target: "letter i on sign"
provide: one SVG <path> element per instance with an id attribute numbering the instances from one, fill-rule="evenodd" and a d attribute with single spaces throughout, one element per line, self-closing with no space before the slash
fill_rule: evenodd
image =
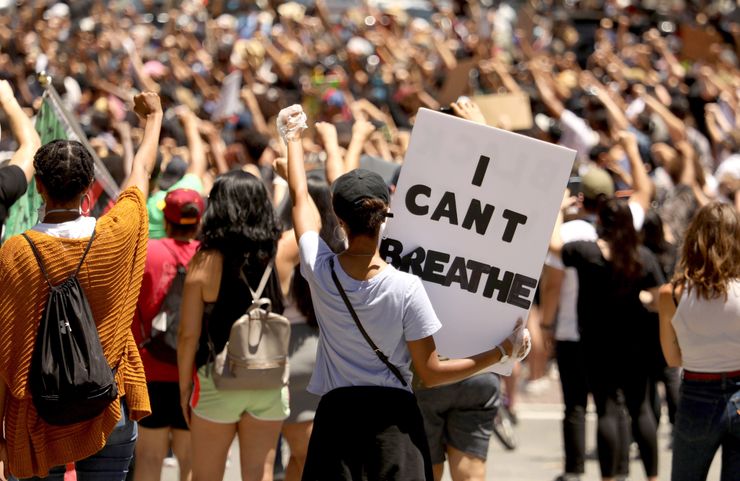
<path id="1" fill-rule="evenodd" d="M 488 167 L 490 162 L 490 158 L 486 156 L 481 155 L 479 159 L 473 179 L 472 184 L 476 186 L 481 186 Z"/>

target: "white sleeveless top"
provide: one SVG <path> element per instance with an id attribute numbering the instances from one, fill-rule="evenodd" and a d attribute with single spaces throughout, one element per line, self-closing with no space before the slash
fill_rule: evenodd
<path id="1" fill-rule="evenodd" d="M 672 321 L 681 351 L 683 368 L 690 371 L 701 372 L 726 372 L 740 370 L 740 278 L 730 282 L 726 300 L 723 295 L 717 299 L 707 300 L 697 297 L 695 290 L 688 294 L 685 288 L 683 292 L 675 315 Z"/>

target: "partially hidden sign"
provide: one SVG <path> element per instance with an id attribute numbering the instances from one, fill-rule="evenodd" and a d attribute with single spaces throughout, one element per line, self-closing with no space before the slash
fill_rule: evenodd
<path id="1" fill-rule="evenodd" d="M 465 357 L 490 349 L 509 336 L 518 318 L 525 319 L 531 306 L 550 237 L 575 156 L 575 151 L 422 108 L 418 114 L 391 208 L 394 215 L 387 224 L 381 244 L 381 256 L 397 268 L 420 276 L 443 327 L 434 337 L 440 354 L 449 357 Z M 496 365 L 492 370 L 506 374 L 511 371 L 511 365 Z"/>

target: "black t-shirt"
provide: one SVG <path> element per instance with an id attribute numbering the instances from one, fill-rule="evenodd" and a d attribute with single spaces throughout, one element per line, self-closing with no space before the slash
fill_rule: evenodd
<path id="1" fill-rule="evenodd" d="M 644 338 L 649 328 L 646 324 L 651 318 L 639 298 L 640 291 L 656 287 L 664 283 L 662 270 L 654 255 L 645 247 L 639 246 L 639 257 L 643 268 L 639 277 L 629 283 L 615 276 L 611 262 L 606 260 L 596 242 L 579 241 L 565 244 L 562 251 L 562 258 L 564 265 L 576 268 L 579 280 L 578 305 L 578 317 L 582 338 L 586 343 L 586 347 L 598 351 L 605 357 L 628 346 L 635 346 L 635 341 Z"/>
<path id="2" fill-rule="evenodd" d="M 4 225 L 9 209 L 25 192 L 28 186 L 23 170 L 15 165 L 11 165 L 0 168 L 0 228 Z"/>

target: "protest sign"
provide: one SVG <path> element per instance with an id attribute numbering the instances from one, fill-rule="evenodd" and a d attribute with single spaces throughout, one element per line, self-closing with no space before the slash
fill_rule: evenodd
<path id="1" fill-rule="evenodd" d="M 448 72 L 445 82 L 437 95 L 437 99 L 442 106 L 446 106 L 457 100 L 459 96 L 467 94 L 470 89 L 470 72 L 479 62 L 479 58 L 475 57 L 458 60 L 458 64 L 452 71 Z"/>
<path id="2" fill-rule="evenodd" d="M 473 100 L 479 107 L 488 124 L 513 131 L 530 129 L 533 125 L 533 120 L 529 96 L 523 92 L 482 95 L 474 96 Z"/>
<path id="3" fill-rule="evenodd" d="M 212 120 L 217 121 L 238 113 L 241 111 L 241 104 L 239 98 L 242 80 L 242 75 L 241 71 L 235 71 L 228 75 L 224 78 L 221 91 L 220 96 L 212 115 Z"/>
<path id="4" fill-rule="evenodd" d="M 474 123 L 444 114 L 422 109 L 417 116 L 410 143 L 391 207 L 394 217 L 389 220 L 383 235 L 380 251 L 382 257 L 399 269 L 420 276 L 443 327 L 434 337 L 440 354 L 451 357 L 469 356 L 490 349 L 508 336 L 519 318 L 525 319 L 531 305 L 553 227 L 575 156 L 574 151 L 512 133 Z M 511 365 L 496 365 L 493 370 L 504 373 L 510 372 Z"/>
<path id="5" fill-rule="evenodd" d="M 716 55 L 712 53 L 713 45 L 722 44 L 723 40 L 721 36 L 713 26 L 696 27 L 689 25 L 681 25 L 679 29 L 679 34 L 681 38 L 681 57 L 693 61 L 708 61 L 713 60 Z"/>

